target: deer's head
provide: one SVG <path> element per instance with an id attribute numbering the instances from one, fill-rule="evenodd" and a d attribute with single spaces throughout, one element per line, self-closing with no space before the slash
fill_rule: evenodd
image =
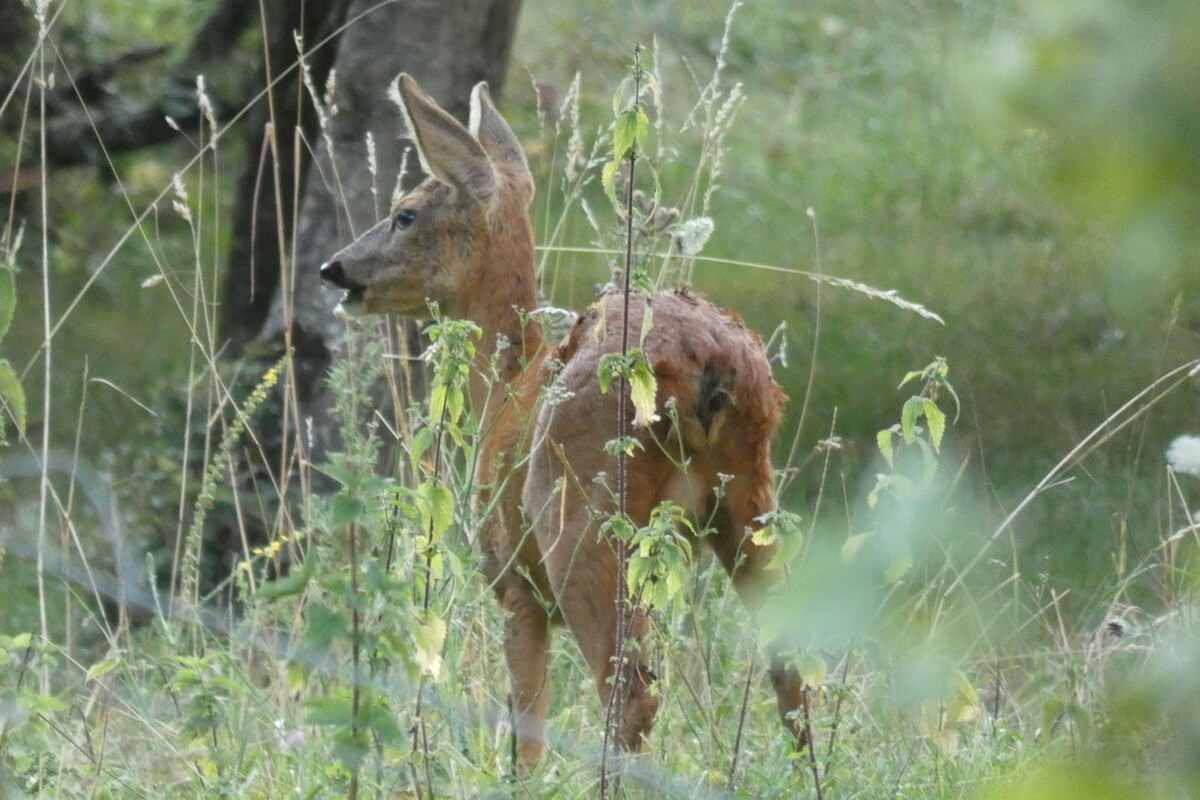
<path id="1" fill-rule="evenodd" d="M 534 184 L 519 142 L 492 102 L 485 83 L 479 83 L 472 92 L 470 126 L 466 128 L 429 98 L 409 75 L 401 74 L 396 86 L 401 106 L 422 165 L 429 177 L 397 202 L 390 215 L 333 256 L 320 270 L 322 281 L 347 291 L 341 305 L 351 313 L 395 313 L 418 318 L 428 316 L 428 303 L 433 300 L 449 315 L 462 317 L 473 296 L 492 291 L 496 283 L 511 283 L 513 269 L 527 269 L 532 277 L 532 241 L 527 212 Z"/>

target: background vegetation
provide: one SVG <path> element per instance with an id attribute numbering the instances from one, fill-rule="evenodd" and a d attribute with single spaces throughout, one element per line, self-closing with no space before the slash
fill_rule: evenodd
<path id="1" fill-rule="evenodd" d="M 624 787 L 633 795 L 1115 797 L 1200 795 L 1195 579 L 1194 460 L 1166 464 L 1167 445 L 1200 421 L 1194 364 L 1200 335 L 1200 94 L 1200 12 L 1188 0 L 1166 0 L 1150 10 L 1128 0 L 745 2 L 726 33 L 727 0 L 525 3 L 505 103 L 540 179 L 535 215 L 552 302 L 579 309 L 611 271 L 607 257 L 566 248 L 616 247 L 603 198 L 597 179 L 568 201 L 563 181 L 575 127 L 588 147 L 611 124 L 611 97 L 640 41 L 661 81 L 654 140 L 665 203 L 700 217 L 687 198 L 726 99 L 734 96 L 710 209 L 714 229 L 691 279 L 787 351 L 775 374 L 792 398 L 776 462 L 788 465 L 780 529 L 803 554 L 765 627 L 794 641 L 813 695 L 814 761 L 791 759 L 759 676 L 756 642 L 709 564 L 701 562 L 676 610 L 659 620 L 659 671 L 670 695 L 642 776 Z M 498 612 L 471 566 L 470 425 L 454 432 L 415 411 L 413 434 L 391 485 L 369 478 L 377 443 L 350 437 L 330 501 L 305 494 L 295 515 L 236 492 L 225 469 L 252 448 L 255 409 L 281 400 L 268 370 L 191 364 L 193 340 L 210 315 L 192 303 L 224 254 L 236 136 L 184 177 L 190 221 L 164 202 L 107 263 L 103 258 L 197 149 L 183 134 L 176 144 L 46 176 L 45 213 L 37 190 L 5 195 L 5 263 L 16 275 L 16 320 L 0 346 L 28 393 L 25 437 L 7 422 L 0 483 L 0 793 L 105 796 L 207 794 L 332 796 L 351 791 L 351 774 L 382 795 L 575 794 L 594 789 L 601 717 L 570 637 L 556 642 L 555 753 L 533 782 L 509 784 Z M 191 3 L 64 3 L 45 56 L 49 73 L 145 42 L 181 48 L 197 20 Z M 882 462 L 875 434 L 901 420 L 900 377 L 943 355 L 962 410 L 940 444 L 937 477 L 902 491 L 909 461 Z M 151 598 L 132 621 L 114 602 L 167 572 L 195 570 L 167 546 L 221 514 L 262 514 L 269 536 L 229 558 L 251 564 Z M 36 151 L 37 95 L 5 90 L 5 132 L 26 128 L 23 147 Z M 944 326 L 866 293 L 810 280 L 810 272 L 889 290 L 942 316 Z M 195 619 L 187 601 L 214 586 L 242 612 Z M 260 591 L 302 549 L 313 565 Z M 43 302 L 63 321 L 44 350 Z M 695 108 L 720 61 L 720 95 Z M 338 378 L 350 399 L 364 377 L 351 371 Z M 4 137 L 0 157 L 15 164 L 17 135 Z M 446 452 L 439 478 L 422 454 Z M 944 390 L 936 399 L 952 420 L 958 409 Z M 228 380 L 237 410 L 213 393 Z M 56 456 L 42 467 L 44 425 Z M 578 125 L 568 103 L 578 74 Z M 347 399 L 344 418 L 370 413 Z"/>

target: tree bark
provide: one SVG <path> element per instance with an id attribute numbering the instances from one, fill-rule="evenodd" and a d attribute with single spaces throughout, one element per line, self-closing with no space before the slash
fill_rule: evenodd
<path id="1" fill-rule="evenodd" d="M 297 237 L 294 271 L 286 293 L 277 296 L 263 330 L 264 337 L 279 336 L 291 324 L 330 342 L 338 337 L 338 325 L 331 314 L 338 297 L 321 289 L 317 270 L 324 260 L 385 214 L 408 140 L 400 138 L 404 126 L 398 109 L 387 97 L 387 89 L 400 72 L 409 72 L 433 98 L 451 113 L 465 122 L 471 88 L 479 81 L 488 81 L 494 97 L 501 93 L 521 0 L 409 0 L 375 8 L 378 0 L 353 0 L 347 18 L 349 24 L 339 43 L 336 61 L 335 115 L 331 117 L 332 156 L 323 144 L 317 151 L 317 168 L 306 182 Z M 377 174 L 373 177 L 368 169 L 366 139 L 369 131 L 375 141 Z"/>
<path id="2" fill-rule="evenodd" d="M 180 129 L 191 130 L 200 120 L 201 113 L 196 100 L 196 75 L 210 71 L 237 45 L 244 30 L 258 18 L 259 0 L 219 0 L 188 46 L 188 52 L 175 64 L 160 63 L 168 47 L 140 44 L 109 60 L 83 66 L 46 93 L 48 120 L 45 156 L 50 167 L 66 167 L 88 164 L 107 170 L 107 158 L 171 141 L 180 135 L 166 120 L 169 115 Z M 163 76 L 156 95 L 146 98 L 124 98 L 115 93 L 109 84 L 113 78 L 136 69 L 151 70 Z M 17 0 L 0 0 L 0 42 L 34 20 L 33 14 Z M 210 83 L 208 92 L 219 120 L 229 108 L 239 108 L 245 99 L 229 95 Z M 0 78 L 7 78 L 6 68 L 15 70 L 29 49 L 22 50 L 14 39 L 14 48 L 0 53 Z M 269 0 L 273 6 L 291 7 L 295 0 Z M 23 17 L 8 10 L 14 3 Z"/>
<path id="3" fill-rule="evenodd" d="M 313 84 L 321 91 L 333 66 L 337 37 L 324 46 L 317 47 L 327 36 L 336 36 L 346 17 L 347 0 L 332 2 L 297 2 L 293 0 L 275 0 L 266 6 L 264 56 L 248 96 L 267 93 L 249 109 L 245 124 L 246 160 L 237 187 L 226 273 L 222 284 L 219 323 L 227 357 L 236 357 L 260 332 L 276 295 L 294 225 L 297 187 L 304 185 L 312 154 L 299 141 L 314 143 L 318 140 L 318 119 L 298 66 L 297 34 L 308 53 L 305 59 Z M 237 6 L 249 0 L 222 0 L 222 6 Z M 214 15 L 215 20 L 233 15 Z"/>
<path id="4" fill-rule="evenodd" d="M 31 50 L 36 32 L 33 15 L 28 7 L 19 0 L 0 0 L 0 41 L 4 42 L 4 46 L 0 49 L 0 90 L 7 91 Z"/>

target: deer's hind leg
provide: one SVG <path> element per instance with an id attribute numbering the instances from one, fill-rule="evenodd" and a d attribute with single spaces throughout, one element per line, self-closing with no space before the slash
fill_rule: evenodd
<path id="1" fill-rule="evenodd" d="M 519 576 L 508 574 L 503 580 L 504 585 L 499 588 L 500 600 L 508 615 L 505 623 L 504 640 L 505 657 L 510 676 L 512 722 L 516 738 L 516 754 L 519 771 L 525 772 L 539 760 L 544 751 L 546 718 L 550 693 L 547 677 L 547 658 L 549 617 L 530 586 Z"/>
<path id="2" fill-rule="evenodd" d="M 746 608 L 756 615 L 765 603 L 767 592 L 778 579 L 779 572 L 767 570 L 767 566 L 778 552 L 779 543 L 755 544 L 750 533 L 763 527 L 755 518 L 773 508 L 773 502 L 747 502 L 748 498 L 740 497 L 735 484 L 731 484 L 729 493 L 713 515 L 714 533 L 703 539 L 712 549 L 726 571 Z M 773 642 L 767 648 L 769 677 L 776 695 L 779 715 L 785 727 L 792 736 L 797 750 L 803 749 L 807 743 L 807 736 L 798 713 L 803 704 L 805 687 L 797 669 L 786 661 Z"/>
<path id="3" fill-rule="evenodd" d="M 498 515 L 488 519 L 481 532 L 480 540 L 483 572 L 493 584 L 499 602 L 507 613 L 504 625 L 504 654 L 510 678 L 510 713 L 515 737 L 517 769 L 523 775 L 540 759 L 545 747 L 545 723 L 550 695 L 547 673 L 547 659 L 549 640 L 549 616 L 533 584 L 514 567 L 515 556 L 507 538 L 508 529 Z"/>
<path id="4" fill-rule="evenodd" d="M 537 522 L 538 540 L 545 557 L 545 565 L 557 603 L 557 608 L 576 640 L 595 680 L 598 694 L 606 715 L 613 699 L 614 676 L 620 662 L 622 671 L 621 717 L 618 725 L 621 748 L 637 752 L 651 731 L 660 701 L 652 689 L 656 677 L 649 667 L 644 641 L 648 630 L 648 621 L 643 613 L 635 611 L 627 615 L 625 659 L 618 659 L 617 560 L 612 541 L 599 535 L 599 527 L 581 492 L 568 490 L 568 494 Z"/>

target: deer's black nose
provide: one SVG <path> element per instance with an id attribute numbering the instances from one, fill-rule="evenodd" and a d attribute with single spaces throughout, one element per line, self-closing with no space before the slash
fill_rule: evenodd
<path id="1" fill-rule="evenodd" d="M 323 282 L 330 283 L 340 288 L 347 289 L 351 287 L 340 261 L 330 261 L 322 265 L 320 269 L 320 276 Z"/>

